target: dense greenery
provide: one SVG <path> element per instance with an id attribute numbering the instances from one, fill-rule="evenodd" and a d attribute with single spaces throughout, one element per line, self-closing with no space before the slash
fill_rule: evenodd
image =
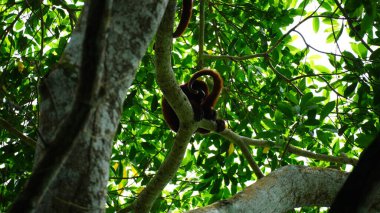
<path id="1" fill-rule="evenodd" d="M 266 174 L 284 165 L 292 164 L 349 169 L 345 164 L 334 163 L 301 157 L 287 152 L 286 148 L 288 144 L 316 153 L 337 156 L 343 154 L 356 159 L 379 128 L 380 102 L 380 41 L 379 2 L 375 0 L 362 1 L 348 0 L 341 2 L 336 0 L 316 1 L 256 1 L 240 0 L 220 1 L 210 0 L 206 3 L 205 38 L 205 51 L 204 66 L 216 69 L 224 77 L 225 87 L 217 107 L 220 117 L 227 121 L 229 128 L 242 136 L 273 141 L 280 144 L 282 148 L 252 148 L 256 160 Z M 83 2 L 74 0 L 69 3 L 60 1 L 18 1 L 1 0 L 0 63 L 0 124 L 1 128 L 0 161 L 1 182 L 0 187 L 0 211 L 5 211 L 22 187 L 31 171 L 34 151 L 32 146 L 16 134 L 21 132 L 35 141 L 38 137 L 38 83 L 60 58 L 80 14 Z M 153 41 L 140 66 L 133 84 L 125 101 L 123 115 L 116 137 L 112 158 L 107 206 L 109 212 L 133 201 L 161 164 L 171 146 L 174 135 L 163 121 L 160 105 L 161 93 L 155 81 Z M 167 211 L 171 209 L 187 209 L 230 197 L 253 181 L 254 175 L 238 149 L 216 134 L 204 135 L 195 135 L 179 171 L 155 205 L 156 211 Z M 196 69 L 198 60 L 199 26 L 199 2 L 195 1 L 194 15 L 184 36 L 174 41 L 172 63 L 179 83 L 186 81 Z M 309 38 L 309 34 L 319 37 L 317 43 Z"/>

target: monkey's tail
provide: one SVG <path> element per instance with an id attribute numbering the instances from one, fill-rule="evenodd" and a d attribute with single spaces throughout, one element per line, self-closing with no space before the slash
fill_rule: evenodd
<path id="1" fill-rule="evenodd" d="M 191 18 L 193 5 L 192 0 L 183 0 L 182 6 L 182 10 L 180 22 L 177 28 L 173 34 L 173 38 L 177 38 L 181 36 L 186 29 L 188 25 Z"/>
<path id="2" fill-rule="evenodd" d="M 189 82 L 188 86 L 190 91 L 194 93 L 197 93 L 197 91 L 193 89 L 193 84 L 197 78 L 202 77 L 200 76 L 208 75 L 212 77 L 213 79 L 213 83 L 214 83 L 212 91 L 206 98 L 202 104 L 203 106 L 212 107 L 215 105 L 218 99 L 220 94 L 223 87 L 223 80 L 218 72 L 215 71 L 210 69 L 203 69 L 193 74 L 193 75 L 189 81 Z"/>

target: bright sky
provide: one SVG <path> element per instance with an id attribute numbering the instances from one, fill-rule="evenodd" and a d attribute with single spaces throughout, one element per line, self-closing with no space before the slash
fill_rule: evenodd
<path id="1" fill-rule="evenodd" d="M 335 43 L 327 43 L 327 38 L 331 31 L 331 26 L 323 23 L 321 18 L 319 18 L 320 22 L 319 32 L 314 32 L 312 23 L 313 19 L 308 20 L 299 26 L 296 30 L 302 34 L 308 44 L 318 50 L 325 52 L 333 53 L 341 55 Z M 348 36 L 347 28 L 345 27 L 342 34 L 338 40 L 338 44 L 341 51 L 347 50 L 351 52 L 355 55 L 357 55 L 351 50 L 350 43 L 355 41 Z M 319 53 L 314 50 L 310 49 L 308 57 L 317 55 L 320 57 L 313 57 L 314 62 L 317 64 L 323 65 L 330 69 L 333 68 L 329 63 L 328 58 L 326 54 Z M 306 46 L 301 36 L 295 32 L 292 32 L 290 36 L 298 38 L 291 44 L 294 46 L 303 50 Z M 306 11 L 310 12 L 315 10 L 318 6 L 318 2 L 315 2 L 306 7 Z M 291 26 L 287 28 L 285 32 L 297 24 L 303 19 L 295 19 L 295 22 Z M 342 23 L 346 24 L 346 20 L 338 20 L 340 27 Z M 318 13 L 326 11 L 323 8 L 319 8 Z M 335 31 L 340 30 L 335 28 Z"/>

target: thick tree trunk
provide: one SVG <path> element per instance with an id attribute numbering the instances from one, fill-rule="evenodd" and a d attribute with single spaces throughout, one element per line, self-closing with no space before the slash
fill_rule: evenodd
<path id="1" fill-rule="evenodd" d="M 98 88 L 100 94 L 96 104 L 84 126 L 67 160 L 46 193 L 36 211 L 41 212 L 103 212 L 105 207 L 106 192 L 109 170 L 109 165 L 114 135 L 120 119 L 124 99 L 127 91 L 133 80 L 138 65 L 159 24 L 168 1 L 139 1 L 131 0 L 127 1 L 117 0 L 113 3 L 109 34 L 107 40 L 105 60 L 99 70 L 101 78 Z M 36 164 L 45 156 L 45 148 L 54 137 L 60 125 L 72 108 L 78 80 L 82 51 L 82 44 L 87 17 L 84 12 L 58 65 L 43 81 L 41 85 L 40 130 L 42 137 L 36 151 Z"/>

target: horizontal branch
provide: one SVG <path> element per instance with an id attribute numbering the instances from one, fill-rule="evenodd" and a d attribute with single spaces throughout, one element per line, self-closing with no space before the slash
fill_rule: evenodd
<path id="1" fill-rule="evenodd" d="M 288 152 L 301 156 L 314 159 L 317 160 L 321 160 L 325 161 L 330 162 L 345 164 L 356 165 L 358 161 L 357 159 L 350 158 L 346 156 L 343 155 L 338 157 L 337 156 L 333 156 L 322 154 L 315 153 L 305 150 L 296 147 L 292 145 L 289 145 L 287 149 L 287 153 Z M 281 149 L 283 148 L 283 144 L 267 140 L 258 140 L 245 137 L 242 137 L 242 140 L 247 144 L 259 147 L 271 147 Z"/>
<path id="2" fill-rule="evenodd" d="M 203 59 L 207 59 L 224 60 L 241 61 L 256 58 L 263 57 L 267 57 L 268 54 L 266 53 L 260 53 L 256 54 L 243 56 L 239 56 L 221 55 L 217 55 L 219 56 L 213 55 L 209 55 L 205 54 L 203 55 Z"/>
<path id="3" fill-rule="evenodd" d="M 190 211 L 191 213 L 212 212 L 224 213 L 233 212 L 258 212 L 262 213 L 277 212 L 287 212 L 298 207 L 310 206 L 327 207 L 332 203 L 335 196 L 347 177 L 348 173 L 333 169 L 323 168 L 313 168 L 302 166 L 289 165 L 278 169 L 267 176 L 259 180 L 239 193 L 228 199 L 219 201 L 207 206 Z M 379 194 L 374 197 L 375 202 L 380 199 Z M 370 209 L 378 211 L 379 209 Z"/>

